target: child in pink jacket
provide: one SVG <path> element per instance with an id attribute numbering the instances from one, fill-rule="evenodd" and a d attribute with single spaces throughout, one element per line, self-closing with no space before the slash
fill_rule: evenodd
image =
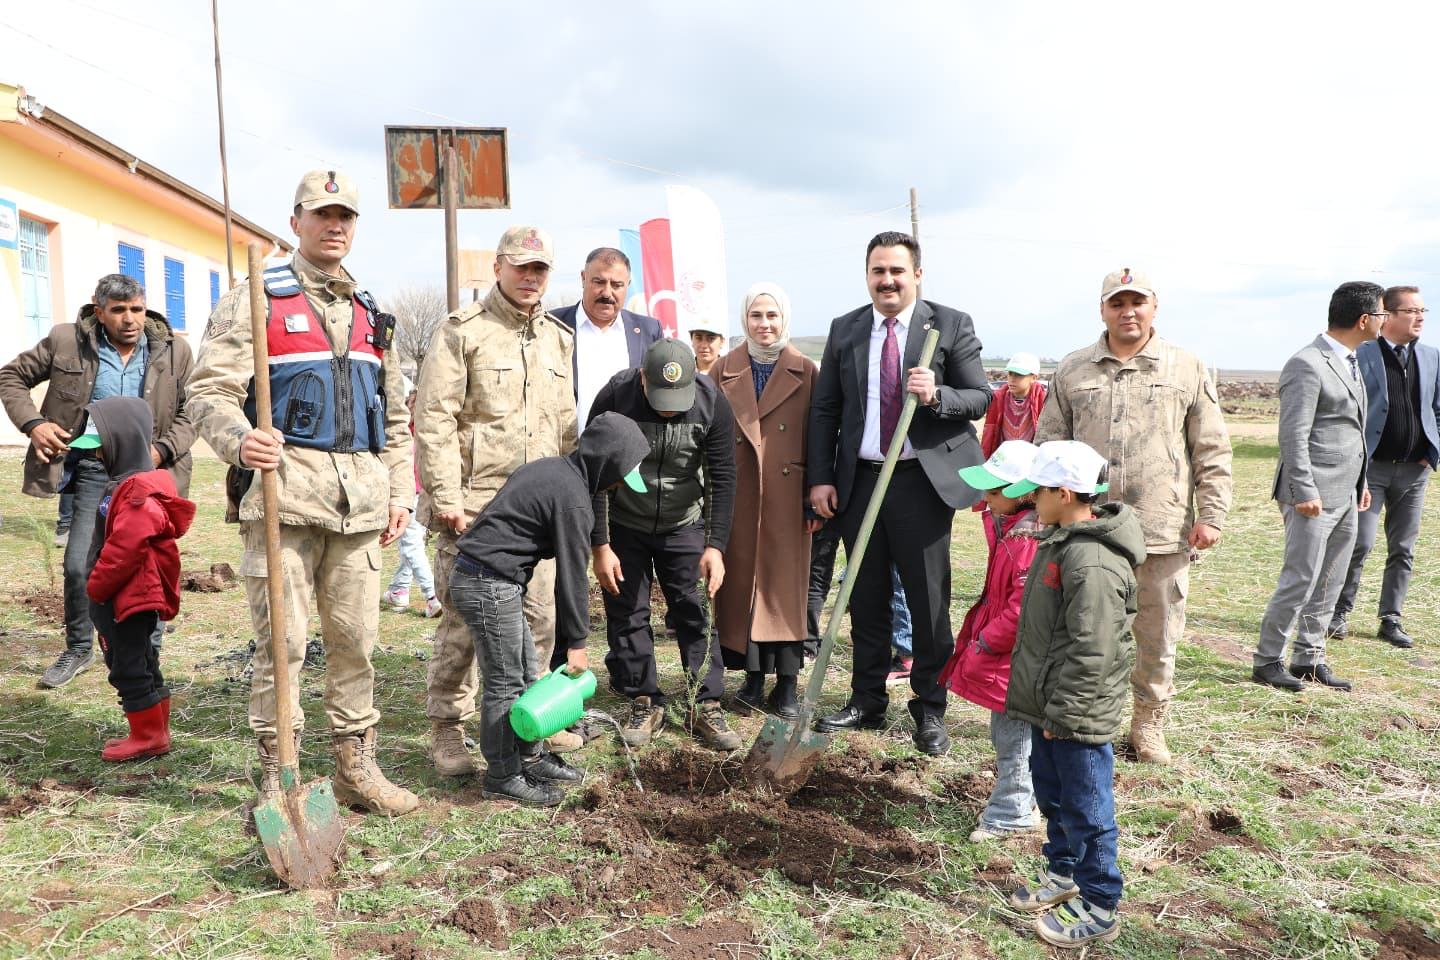
<path id="1" fill-rule="evenodd" d="M 1036 535 L 1040 529 L 1031 498 L 1015 499 L 1001 495 L 1001 489 L 1025 477 L 1038 448 L 1026 441 L 1012 440 L 1002 443 L 986 463 L 960 470 L 961 477 L 973 488 L 981 490 L 986 511 L 983 520 L 990 551 L 982 596 L 967 614 L 957 635 L 956 650 L 941 673 L 940 682 L 954 693 L 991 711 L 990 736 L 997 755 L 995 786 L 970 840 L 977 842 L 1032 829 L 1036 826 L 1029 762 L 1031 732 L 1028 724 L 1005 716 L 1005 703 L 1022 596 L 1030 564 L 1039 544 Z"/>

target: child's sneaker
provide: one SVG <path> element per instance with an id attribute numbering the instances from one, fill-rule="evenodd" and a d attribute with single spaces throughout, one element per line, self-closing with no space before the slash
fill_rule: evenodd
<path id="1" fill-rule="evenodd" d="M 425 615 L 426 618 L 435 618 L 440 616 L 442 612 L 442 605 L 438 597 L 432 596 L 426 600 Z"/>
<path id="2" fill-rule="evenodd" d="M 1028 913 L 1040 913 L 1076 897 L 1079 893 L 1078 887 L 1071 878 L 1057 876 L 1047 871 L 1038 875 L 1024 886 L 1013 891 L 1009 898 L 1009 903 L 1014 909 Z"/>
<path id="3" fill-rule="evenodd" d="M 1118 916 L 1114 910 L 1105 911 L 1087 904 L 1082 898 L 1069 903 L 1064 903 L 1035 921 L 1034 926 L 1037 933 L 1046 942 L 1064 948 L 1073 948 L 1096 942 L 1106 942 L 1115 939 L 1119 934 Z"/>
<path id="4" fill-rule="evenodd" d="M 909 681 L 913 666 L 913 658 L 907 658 L 896 656 L 892 658 L 891 669 L 887 675 L 885 682 L 887 686 L 903 684 Z"/>
<path id="5" fill-rule="evenodd" d="M 404 611 L 408 609 L 410 600 L 408 589 L 394 590 L 387 589 L 382 596 L 382 601 L 388 604 L 396 611 Z"/>

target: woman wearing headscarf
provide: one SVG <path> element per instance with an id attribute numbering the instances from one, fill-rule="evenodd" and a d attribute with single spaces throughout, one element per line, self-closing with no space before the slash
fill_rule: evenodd
<path id="1" fill-rule="evenodd" d="M 721 358 L 710 372 L 733 409 L 736 425 L 736 490 L 734 520 L 726 553 L 726 576 L 715 602 L 715 616 L 726 668 L 745 671 L 745 682 L 732 700 L 732 708 L 743 715 L 767 709 L 788 720 L 798 716 L 797 686 L 806 637 L 811 535 L 822 522 L 807 511 L 805 501 L 805 449 L 809 404 L 819 368 L 789 343 L 790 301 L 775 283 L 761 282 L 748 289 L 741 308 L 745 343 Z M 768 698 L 763 694 L 768 673 L 776 675 L 776 683 Z"/>

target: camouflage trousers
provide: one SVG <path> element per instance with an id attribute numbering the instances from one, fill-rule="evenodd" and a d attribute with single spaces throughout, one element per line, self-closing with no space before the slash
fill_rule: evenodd
<path id="1" fill-rule="evenodd" d="M 441 529 L 435 536 L 436 550 L 434 568 L 437 596 L 444 609 L 434 637 L 432 654 L 427 669 L 427 717 L 433 721 L 468 721 L 474 716 L 478 683 L 477 664 L 473 639 L 468 625 L 454 609 L 449 598 L 449 582 L 458 550 L 456 534 Z M 554 608 L 555 568 L 553 559 L 538 563 L 526 588 L 523 606 L 535 646 L 539 673 L 547 672 L 555 641 L 555 613 Z"/>
<path id="2" fill-rule="evenodd" d="M 1131 681 L 1135 701 L 1144 704 L 1165 704 L 1174 698 L 1174 675 L 1177 644 L 1183 635 L 1186 621 L 1186 600 L 1188 592 L 1189 551 L 1151 554 L 1136 570 L 1138 611 L 1133 626 L 1136 655 Z"/>
<path id="3" fill-rule="evenodd" d="M 378 631 L 381 553 L 377 530 L 344 535 L 317 527 L 281 524 L 280 546 L 284 579 L 291 706 L 295 729 L 303 728 L 304 718 L 299 701 L 300 682 L 312 606 L 318 610 L 325 655 L 324 709 L 333 735 L 359 732 L 375 725 L 381 717 L 373 702 L 374 672 L 370 657 Z M 266 553 L 263 523 L 251 520 L 240 525 L 245 550 L 240 564 L 256 638 L 249 712 L 249 725 L 258 736 L 275 734 L 275 694 L 271 654 Z"/>

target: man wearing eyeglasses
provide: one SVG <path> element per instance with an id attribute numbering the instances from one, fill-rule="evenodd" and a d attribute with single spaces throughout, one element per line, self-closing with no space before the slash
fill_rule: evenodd
<path id="1" fill-rule="evenodd" d="M 1304 690 L 1306 681 L 1339 691 L 1351 691 L 1351 683 L 1336 676 L 1326 662 L 1324 623 L 1338 596 L 1344 564 L 1354 545 L 1357 512 L 1369 509 L 1365 431 L 1366 391 L 1358 369 L 1356 350 L 1375 336 L 1384 321 L 1383 287 L 1359 280 L 1340 285 L 1330 297 L 1327 329 L 1288 360 L 1280 375 L 1279 455 L 1272 493 L 1280 505 L 1285 535 L 1283 560 L 1276 587 L 1262 618 L 1252 672 L 1254 682 L 1293 692 Z M 1284 652 L 1293 631 L 1288 671 Z"/>
<path id="2" fill-rule="evenodd" d="M 1402 628 L 1401 613 L 1412 573 L 1414 554 L 1429 477 L 1440 461 L 1440 350 L 1418 343 L 1427 310 L 1418 286 L 1393 286 L 1384 292 L 1384 309 L 1389 313 L 1379 338 L 1362 344 L 1355 353 L 1368 398 L 1365 432 L 1366 451 L 1368 455 L 1367 484 L 1371 497 L 1370 508 L 1358 516 L 1356 540 L 1346 578 L 1326 633 L 1334 638 L 1347 636 L 1347 617 L 1353 607 L 1365 560 L 1373 546 L 1383 509 L 1387 554 L 1378 607 L 1379 638 L 1400 649 L 1413 647 L 1414 639 Z"/>

